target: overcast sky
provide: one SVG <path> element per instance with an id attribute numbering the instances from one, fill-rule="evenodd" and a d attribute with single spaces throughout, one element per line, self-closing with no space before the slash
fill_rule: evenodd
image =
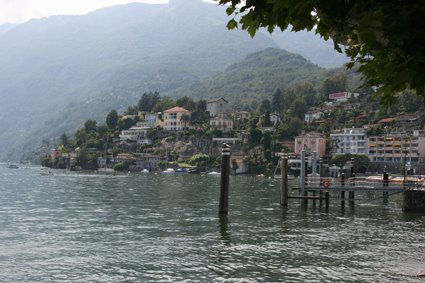
<path id="1" fill-rule="evenodd" d="M 100 8 L 110 6 L 134 2 L 155 3 L 167 3 L 169 0 L 0 0 L 0 24 L 5 23 L 18 23 L 28 21 L 29 19 L 46 17 L 51 15 L 80 14 L 85 14 Z"/>

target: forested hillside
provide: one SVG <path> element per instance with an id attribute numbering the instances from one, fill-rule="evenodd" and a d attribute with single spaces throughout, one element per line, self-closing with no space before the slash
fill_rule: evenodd
<path id="1" fill-rule="evenodd" d="M 56 16 L 14 25 L 0 25 L 0 96 L 2 100 L 0 107 L 0 160 L 14 159 L 25 150 L 30 149 L 37 141 L 57 137 L 64 131 L 72 131 L 86 119 L 103 117 L 109 109 L 134 103 L 143 92 L 156 91 L 169 95 L 175 95 L 175 90 L 185 88 L 217 73 L 251 53 L 270 47 L 291 46 L 292 36 L 284 39 L 263 32 L 253 39 L 243 31 L 229 31 L 226 27 L 227 18 L 223 7 L 209 4 L 199 0 L 171 0 L 169 4 L 152 5 L 148 4 L 131 4 L 102 9 L 83 16 Z M 323 41 L 311 33 L 303 33 L 290 49 L 306 55 L 321 54 L 322 62 L 338 56 L 330 44 Z M 309 42 L 308 47 L 303 47 L 300 42 Z M 315 46 L 319 47 L 316 51 L 307 49 Z"/>
<path id="2" fill-rule="evenodd" d="M 330 70 L 322 68 L 312 63 L 301 56 L 279 49 L 270 48 L 248 55 L 245 59 L 228 67 L 225 71 L 206 79 L 189 87 L 179 90 L 178 95 L 180 96 L 185 95 L 198 98 L 209 99 L 219 97 L 225 97 L 234 107 L 239 108 L 249 105 L 259 103 L 264 99 L 269 99 L 277 88 L 283 90 L 305 84 L 310 84 L 315 90 L 319 90 L 324 80 L 331 74 L 340 70 Z M 353 81 L 351 86 L 353 90 L 358 86 L 358 82 Z"/>

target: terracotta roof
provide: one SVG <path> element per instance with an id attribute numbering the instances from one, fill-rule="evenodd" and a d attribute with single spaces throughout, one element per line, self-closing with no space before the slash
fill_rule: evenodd
<path id="1" fill-rule="evenodd" d="M 348 93 L 346 92 L 339 92 L 337 93 L 333 93 L 329 94 L 329 99 L 331 99 L 344 98 L 348 96 Z"/>
<path id="2" fill-rule="evenodd" d="M 379 121 L 377 122 L 380 123 L 390 123 L 396 120 L 393 118 L 384 118 Z"/>
<path id="3" fill-rule="evenodd" d="M 164 113 L 175 112 L 187 112 L 191 113 L 192 112 L 182 107 L 177 106 L 172 108 L 171 108 L 164 111 Z"/>

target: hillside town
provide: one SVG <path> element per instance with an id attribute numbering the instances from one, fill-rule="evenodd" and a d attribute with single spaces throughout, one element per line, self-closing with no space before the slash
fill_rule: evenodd
<path id="1" fill-rule="evenodd" d="M 180 170 L 180 172 L 206 172 L 219 170 L 221 145 L 225 142 L 231 146 L 231 160 L 233 174 L 244 174 L 248 173 L 273 175 L 280 156 L 288 156 L 292 174 L 297 175 L 300 167 L 300 155 L 303 150 L 312 157 L 313 153 L 325 164 L 328 175 L 336 176 L 353 165 L 358 173 L 376 173 L 384 170 L 395 173 L 425 174 L 425 133 L 423 129 L 425 113 L 420 111 L 387 117 L 358 126 L 361 121 L 367 120 L 370 115 L 361 111 L 362 103 L 356 94 L 348 92 L 330 93 L 327 102 L 320 107 L 310 107 L 304 114 L 304 123 L 296 128 L 293 137 L 278 133 L 282 120 L 280 112 L 267 110 L 260 114 L 247 111 L 233 111 L 225 98 L 218 98 L 207 101 L 203 104 L 204 110 L 194 109 L 195 102 L 187 97 L 182 99 L 188 105 L 192 105 L 192 110 L 176 105 L 159 112 L 140 111 L 140 107 L 129 107 L 125 114 L 120 117 L 114 109 L 106 118 L 106 125 L 97 126 L 96 121 L 88 120 L 82 129 L 76 132 L 74 141 L 63 134 L 59 143 L 42 162 L 44 166 L 77 170 L 156 172 L 168 170 Z M 352 120 L 357 121 L 350 127 L 344 127 L 347 123 L 338 124 L 336 111 L 343 111 L 357 114 Z M 145 94 L 145 100 L 154 94 Z"/>

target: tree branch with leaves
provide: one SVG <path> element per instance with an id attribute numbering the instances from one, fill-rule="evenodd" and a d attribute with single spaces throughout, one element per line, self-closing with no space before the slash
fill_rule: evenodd
<path id="1" fill-rule="evenodd" d="M 265 28 L 271 33 L 277 28 L 284 30 L 291 29 L 292 31 L 313 30 L 325 39 L 332 39 L 336 50 L 345 52 L 352 60 L 347 67 L 352 67 L 356 62 L 360 64 L 359 70 L 365 77 L 365 86 L 374 86 L 378 87 L 376 94 L 380 96 L 382 105 L 388 106 L 395 102 L 395 95 L 399 92 L 408 89 L 415 91 L 417 95 L 425 97 L 425 28 L 425 2 L 417 0 L 410 1 L 388 0 L 367 1 L 363 0 L 307 0 L 303 1 L 293 0 L 216 0 L 220 5 L 228 5 L 226 13 L 233 18 L 228 21 L 227 28 L 232 29 L 240 27 L 248 32 L 253 37 L 260 28 Z"/>

